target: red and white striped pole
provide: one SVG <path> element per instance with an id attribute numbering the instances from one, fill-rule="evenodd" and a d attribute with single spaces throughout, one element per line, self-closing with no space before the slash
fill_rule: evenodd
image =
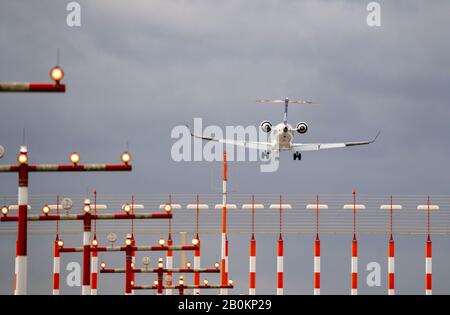
<path id="1" fill-rule="evenodd" d="M 427 218 L 428 234 L 426 244 L 426 263 L 425 261 L 426 267 L 426 292 L 425 290 L 426 295 L 432 295 L 432 244 L 430 230 L 430 197 L 428 196 L 428 200 L 427 206 L 428 204 L 427 213 Z"/>
<path id="2" fill-rule="evenodd" d="M 91 244 L 91 215 L 90 210 L 91 212 L 90 200 L 86 199 L 84 204 L 83 211 L 85 212 L 83 222 L 83 265 L 82 288 L 82 295 L 91 295 L 90 278 L 90 264 L 91 256 L 90 252 Z"/>
<path id="3" fill-rule="evenodd" d="M 284 294 L 283 290 L 284 286 L 283 281 L 284 276 L 283 273 L 283 268 L 284 248 L 284 244 L 282 236 L 282 197 L 280 194 L 280 233 L 277 245 L 277 295 L 282 295 Z"/>
<path id="4" fill-rule="evenodd" d="M 351 295 L 357 295 L 358 293 L 358 245 L 356 235 L 356 192 L 353 192 L 353 225 L 354 231 L 352 243 L 351 258 Z"/>
<path id="5" fill-rule="evenodd" d="M 194 251 L 194 269 L 198 269 L 202 268 L 200 266 L 200 241 L 197 234 L 198 244 L 198 249 Z M 199 272 L 195 272 L 194 275 L 194 286 L 199 286 L 200 284 L 200 274 Z M 200 289 L 196 288 L 194 291 L 194 295 L 199 295 L 200 293 Z"/>
<path id="6" fill-rule="evenodd" d="M 54 245 L 53 271 L 53 295 L 59 295 L 60 293 L 60 254 L 59 249 L 62 244 L 63 246 L 63 242 L 59 240 L 59 221 L 56 221 L 56 235 Z M 59 195 L 57 196 L 56 205 L 56 210 L 58 216 L 59 214 Z"/>
<path id="7" fill-rule="evenodd" d="M 134 219 L 132 219 L 131 222 L 131 244 L 132 248 L 131 253 L 131 263 L 132 269 L 136 268 L 136 253 L 134 249 L 133 249 L 136 245 L 135 239 L 134 236 Z M 135 283 L 135 274 L 133 271 L 131 275 L 132 287 L 133 287 Z M 132 195 L 132 209 L 131 211 L 134 216 L 134 195 Z M 134 295 L 134 290 L 133 288 L 131 294 Z"/>
<path id="8" fill-rule="evenodd" d="M 314 295 L 320 295 L 320 265 L 321 267 L 320 260 L 320 249 L 319 228 L 319 197 L 317 194 L 316 207 L 316 238 L 314 244 Z"/>
<path id="9" fill-rule="evenodd" d="M 91 258 L 91 295 L 97 295 L 98 273 L 98 252 L 96 251 L 92 251 Z M 98 246 L 98 242 L 96 234 L 96 230 L 97 220 L 95 220 L 94 223 L 94 234 L 92 242 L 92 247 L 95 248 Z M 97 215 L 97 194 L 95 190 L 94 191 L 94 214 Z"/>
<path id="10" fill-rule="evenodd" d="M 227 160 L 226 151 L 224 151 L 223 158 L 223 190 L 222 195 L 223 199 L 222 204 L 223 204 L 222 211 L 222 225 L 221 246 L 221 285 L 224 286 L 228 285 L 228 250 L 227 227 Z M 223 287 L 220 291 L 220 295 L 227 295 L 229 290 Z"/>
<path id="11" fill-rule="evenodd" d="M 125 295 L 131 295 L 132 293 L 132 289 L 133 285 L 132 280 L 132 273 L 133 275 L 132 266 L 132 239 L 127 237 L 126 241 L 126 245 L 125 252 L 126 256 L 125 285 Z"/>
<path id="12" fill-rule="evenodd" d="M 426 244 L 426 295 L 432 295 L 432 243 L 430 237 L 428 237 Z"/>
<path id="13" fill-rule="evenodd" d="M 200 248 L 199 229 L 199 197 L 197 193 L 196 200 L 196 205 L 197 203 L 196 212 L 196 238 L 198 242 L 198 247 L 199 248 L 194 251 L 194 269 L 200 269 L 201 259 L 200 254 L 201 256 Z M 194 274 L 194 286 L 199 286 L 200 284 L 200 273 L 196 272 Z M 200 293 L 200 289 L 196 288 L 195 290 L 194 288 L 194 295 L 199 295 Z"/>
<path id="14" fill-rule="evenodd" d="M 53 295 L 59 295 L 60 293 L 60 258 L 59 245 L 58 243 L 59 241 L 58 236 L 54 242 L 54 247 L 53 268 L 53 292 L 52 290 Z"/>
<path id="15" fill-rule="evenodd" d="M 22 145 L 18 158 L 19 162 L 18 177 L 19 175 L 18 188 L 18 236 L 16 246 L 16 251 L 14 291 L 16 295 L 23 295 L 27 293 L 27 223 L 28 201 L 28 166 L 27 162 L 28 158 L 27 147 Z"/>
<path id="16" fill-rule="evenodd" d="M 162 258 L 159 258 L 158 262 L 157 281 L 157 285 L 156 283 L 157 289 L 157 295 L 163 295 L 163 286 L 164 288 L 163 281 L 163 275 L 164 271 L 163 260 Z M 134 282 L 133 285 L 134 287 Z"/>
<path id="17" fill-rule="evenodd" d="M 98 252 L 96 251 L 92 251 L 91 264 L 91 295 L 97 295 L 98 279 Z M 93 247 L 97 247 L 98 243 L 98 240 L 94 237 L 92 244 Z"/>
<path id="18" fill-rule="evenodd" d="M 167 272 L 166 277 L 166 286 L 169 287 L 166 291 L 166 295 L 172 295 L 173 291 L 171 287 L 173 282 L 172 278 L 173 276 L 172 272 Z M 171 269 L 173 268 L 173 251 L 169 249 L 166 253 L 166 268 L 170 270 Z M 172 219 L 169 219 L 169 232 L 167 244 L 169 247 L 173 245 L 172 235 Z M 172 206 L 172 197 L 173 196 L 169 195 L 169 205 Z"/>
<path id="19" fill-rule="evenodd" d="M 395 246 L 394 241 L 392 236 L 392 234 L 388 244 L 388 295 L 395 295 Z"/>
<path id="20" fill-rule="evenodd" d="M 390 238 L 388 244 L 388 295 L 395 295 L 395 245 L 393 237 L 393 214 L 392 199 L 392 195 L 390 198 Z"/>
<path id="21" fill-rule="evenodd" d="M 252 233 L 250 243 L 250 248 L 249 269 L 249 295 L 255 295 L 256 293 L 256 242 L 254 232 L 254 195 L 252 195 Z"/>
<path id="22" fill-rule="evenodd" d="M 167 252 L 166 261 L 166 266 L 168 270 L 173 269 L 173 252 L 172 250 L 168 250 Z M 167 287 L 171 287 L 173 282 L 172 277 L 173 276 L 172 272 L 167 272 L 167 276 L 166 285 Z M 167 243 L 169 247 L 173 245 L 173 241 L 171 235 L 171 233 L 169 233 L 168 241 Z M 172 287 L 168 289 L 166 289 L 166 295 L 172 295 L 173 293 Z"/>
<path id="23" fill-rule="evenodd" d="M 228 286 L 229 280 L 229 244 L 228 237 L 226 234 L 225 243 L 225 273 L 226 283 L 228 283 L 224 286 Z M 227 289 L 222 289 L 224 290 L 224 294 L 227 295 L 228 293 L 228 289 L 226 288 Z"/>

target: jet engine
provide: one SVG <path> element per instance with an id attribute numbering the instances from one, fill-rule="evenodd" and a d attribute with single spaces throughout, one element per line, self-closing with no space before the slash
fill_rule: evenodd
<path id="1" fill-rule="evenodd" d="M 269 133 L 272 129 L 272 125 L 270 121 L 263 121 L 260 125 L 261 130 L 267 133 Z"/>
<path id="2" fill-rule="evenodd" d="M 297 132 L 301 134 L 305 134 L 308 130 L 308 126 L 305 122 L 301 122 L 297 124 L 296 128 Z"/>

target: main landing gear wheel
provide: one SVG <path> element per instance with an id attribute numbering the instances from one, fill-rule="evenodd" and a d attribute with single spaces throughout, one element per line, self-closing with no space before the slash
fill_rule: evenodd
<path id="1" fill-rule="evenodd" d="M 267 160 L 270 158 L 270 151 L 268 150 L 264 151 L 262 151 L 261 156 L 262 159 Z"/>
<path id="2" fill-rule="evenodd" d="M 294 162 L 296 160 L 301 160 L 301 153 L 299 152 L 294 152 L 293 157 Z"/>

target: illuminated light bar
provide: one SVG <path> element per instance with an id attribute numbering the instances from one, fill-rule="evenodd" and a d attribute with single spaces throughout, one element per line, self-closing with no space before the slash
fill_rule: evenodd
<path id="1" fill-rule="evenodd" d="M 252 209 L 253 206 L 254 208 L 255 209 L 264 209 L 264 205 L 262 204 L 253 204 L 255 205 L 249 204 L 243 204 L 242 207 L 242 209 Z"/>
<path id="2" fill-rule="evenodd" d="M 437 205 L 418 205 L 417 208 L 417 210 L 423 210 L 427 211 L 429 206 L 430 211 L 433 210 L 438 210 L 441 208 Z"/>
<path id="3" fill-rule="evenodd" d="M 0 84 L 0 92 L 58 92 L 62 93 L 66 91 L 66 86 L 62 83 L 56 84 L 58 83 L 40 83 L 18 82 L 4 82 Z"/>
<path id="4" fill-rule="evenodd" d="M 18 205 L 9 205 L 8 208 L 10 210 L 18 210 Z M 28 210 L 31 210 L 31 206 L 29 205 L 27 206 Z"/>
<path id="5" fill-rule="evenodd" d="M 381 205 L 380 208 L 382 210 L 389 210 L 391 209 L 391 205 Z M 402 210 L 402 205 L 392 205 L 392 210 Z"/>
<path id="6" fill-rule="evenodd" d="M 362 210 L 366 209 L 366 206 L 362 204 L 357 204 L 355 205 L 351 204 L 347 204 L 343 206 L 343 209 L 346 210 L 351 210 L 355 209 L 358 210 Z"/>
<path id="7" fill-rule="evenodd" d="M 171 272 L 174 273 L 220 273 L 220 269 L 210 268 L 201 268 L 197 269 L 191 268 L 190 269 L 186 268 L 177 268 L 167 269 L 163 268 L 162 271 L 165 273 Z M 102 268 L 104 269 L 100 269 L 100 273 L 125 273 L 127 269 L 123 268 Z M 135 268 L 131 270 L 134 272 L 132 273 L 157 273 L 161 270 L 160 269 L 156 268 L 157 269 L 147 268 L 149 269 L 141 268 Z"/>
<path id="8" fill-rule="evenodd" d="M 169 286 L 163 286 L 163 289 L 180 289 L 181 287 L 184 289 L 222 289 L 224 288 L 229 289 L 233 289 L 235 285 L 231 284 L 225 285 L 211 284 L 203 285 L 205 284 L 201 285 L 181 285 L 183 286 L 178 285 L 174 286 L 175 285 Z M 136 286 L 131 287 L 136 290 L 148 290 L 157 289 L 157 286 L 153 285 L 140 285 Z"/>
<path id="9" fill-rule="evenodd" d="M 132 205 L 133 204 L 128 204 L 131 208 L 131 206 L 135 209 L 133 210 L 140 210 L 144 209 L 144 205 L 140 204 L 134 204 Z M 98 205 L 97 206 L 98 208 Z"/>
<path id="10" fill-rule="evenodd" d="M 176 251 L 194 251 L 198 249 L 198 246 L 184 245 L 175 245 L 169 246 L 163 245 L 165 246 L 132 246 L 133 251 L 165 251 L 169 250 Z M 98 246 L 94 247 L 91 247 L 91 252 L 117 252 L 126 251 L 126 246 Z M 59 249 L 60 252 L 83 252 L 84 248 L 82 247 L 64 247 Z M 153 270 L 152 268 L 147 270 Z M 214 270 L 219 270 L 217 269 L 214 268 Z M 184 272 L 184 268 L 182 272 Z"/>
<path id="11" fill-rule="evenodd" d="M 235 209 L 237 208 L 236 204 L 226 204 L 226 208 L 229 209 Z M 223 208 L 223 204 L 216 204 L 215 207 L 215 209 L 221 209 Z"/>
<path id="12" fill-rule="evenodd" d="M 306 209 L 316 210 L 317 208 L 320 209 L 328 209 L 328 205 L 324 204 L 308 204 L 306 207 Z"/>
<path id="13" fill-rule="evenodd" d="M 172 208 L 173 209 L 181 209 L 181 205 L 179 204 L 169 204 Z M 159 209 L 164 209 L 166 205 L 168 205 L 168 203 L 166 204 L 161 204 L 159 207 Z"/>
<path id="14" fill-rule="evenodd" d="M 189 204 L 185 207 L 188 209 L 197 209 L 197 205 L 199 209 L 209 209 L 209 206 L 206 204 Z"/>
<path id="15" fill-rule="evenodd" d="M 292 206 L 289 204 L 281 204 L 282 209 L 292 209 Z M 271 204 L 270 207 L 272 209 L 278 209 L 280 208 L 280 204 Z"/>
<path id="16" fill-rule="evenodd" d="M 107 209 L 107 205 L 99 204 L 97 204 L 96 207 L 97 210 L 105 210 Z M 48 207 L 52 210 L 56 210 L 58 207 L 58 205 L 54 204 L 56 205 L 48 205 Z M 94 209 L 94 204 L 90 204 L 91 209 Z M 59 208 L 60 210 L 63 209 L 62 205 L 59 205 Z"/>

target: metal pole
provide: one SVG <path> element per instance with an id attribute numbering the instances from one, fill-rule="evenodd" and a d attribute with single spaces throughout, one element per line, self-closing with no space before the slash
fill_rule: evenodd
<path id="1" fill-rule="evenodd" d="M 57 238 L 54 242 L 54 248 L 53 269 L 53 292 L 52 290 L 53 295 L 59 295 L 60 293 L 60 255 L 59 250 L 58 239 Z"/>
<path id="2" fill-rule="evenodd" d="M 284 289 L 283 277 L 284 279 L 283 271 L 284 249 L 284 244 L 282 236 L 282 197 L 280 194 L 280 232 L 277 247 L 277 295 L 283 295 L 284 293 Z"/>
<path id="3" fill-rule="evenodd" d="M 222 225 L 221 246 L 221 285 L 226 286 L 228 283 L 228 255 L 227 224 L 227 160 L 226 151 L 224 151 L 223 158 L 223 190 L 222 195 L 223 199 L 222 204 Z M 221 289 L 220 292 L 221 295 L 227 295 L 229 290 L 225 289 Z"/>
<path id="4" fill-rule="evenodd" d="M 356 235 L 356 194 L 357 193 L 353 192 L 353 201 L 354 207 L 353 211 L 354 221 L 354 231 L 352 243 L 351 260 L 351 295 L 357 295 L 358 293 L 358 245 Z"/>
<path id="5" fill-rule="evenodd" d="M 133 284 L 132 283 L 132 258 L 131 254 L 132 250 L 131 241 L 126 246 L 126 259 L 125 286 L 125 295 L 131 295 L 132 293 L 132 288 Z"/>
<path id="6" fill-rule="evenodd" d="M 167 269 L 172 269 L 173 267 L 173 252 L 172 250 L 168 250 L 167 252 L 166 261 L 166 265 Z M 166 282 L 166 286 L 172 286 L 172 272 L 168 272 L 166 276 L 167 277 Z M 168 243 L 167 241 L 168 246 L 172 246 L 173 245 L 173 241 L 171 235 L 172 234 L 169 234 Z M 166 289 L 166 295 L 172 295 L 173 293 L 172 289 L 170 288 L 171 289 Z"/>
<path id="7" fill-rule="evenodd" d="M 28 179 L 29 167 L 27 162 L 19 164 L 18 173 L 19 178 L 18 185 L 18 236 L 16 246 L 15 277 L 15 295 L 25 295 L 27 292 L 27 229 L 28 195 Z M 23 145 L 20 149 L 20 154 L 27 156 L 27 147 Z"/>
<path id="8" fill-rule="evenodd" d="M 321 262 L 320 255 L 321 257 L 320 249 L 319 228 L 319 197 L 317 194 L 316 205 L 316 238 L 314 244 L 314 295 L 320 295 L 321 291 L 320 290 L 320 284 Z"/>
<path id="9" fill-rule="evenodd" d="M 249 269 L 249 295 L 255 295 L 256 293 L 256 242 L 254 232 L 254 195 L 252 195 L 252 233 L 250 243 L 250 248 Z"/>
<path id="10" fill-rule="evenodd" d="M 90 266 L 91 254 L 90 256 L 91 248 L 91 216 L 90 212 L 85 212 L 83 222 L 83 265 L 82 288 L 82 295 L 91 295 L 90 276 L 91 278 L 90 271 Z M 90 200 L 86 198 L 84 206 L 86 207 L 90 207 Z"/>
<path id="11" fill-rule="evenodd" d="M 425 261 L 426 267 L 426 295 L 432 295 L 432 245 L 430 229 L 430 198 L 428 195 L 427 202 L 428 207 L 427 210 L 427 220 L 428 234 L 426 244 L 426 263 Z"/>
<path id="12" fill-rule="evenodd" d="M 91 270 L 91 295 L 97 295 L 98 279 L 98 252 L 94 250 L 93 252 L 92 250 Z M 97 245 L 93 245 L 94 248 L 98 246 Z"/>
<path id="13" fill-rule="evenodd" d="M 197 203 L 196 212 L 196 236 L 195 236 L 198 241 L 198 249 L 194 251 L 194 269 L 200 269 L 201 259 L 200 245 L 199 232 L 199 197 L 197 193 L 196 200 L 196 205 Z M 199 287 L 200 283 L 200 273 L 196 272 L 195 274 L 194 272 L 194 285 Z M 200 293 L 200 289 L 196 288 L 195 290 L 194 288 L 194 295 L 199 295 Z"/>
<path id="14" fill-rule="evenodd" d="M 187 233 L 185 232 L 180 232 L 180 236 L 181 246 L 186 246 L 187 237 Z M 186 256 L 186 252 L 184 251 L 182 251 L 180 257 L 181 255 L 181 264 L 182 268 L 186 268 L 187 261 Z M 184 278 L 184 273 L 183 273 L 179 276 Z M 184 293 L 184 290 L 183 291 Z"/>
<path id="15" fill-rule="evenodd" d="M 395 245 L 393 237 L 393 216 L 392 199 L 392 195 L 390 198 L 390 238 L 388 244 L 388 295 L 395 295 Z"/>

